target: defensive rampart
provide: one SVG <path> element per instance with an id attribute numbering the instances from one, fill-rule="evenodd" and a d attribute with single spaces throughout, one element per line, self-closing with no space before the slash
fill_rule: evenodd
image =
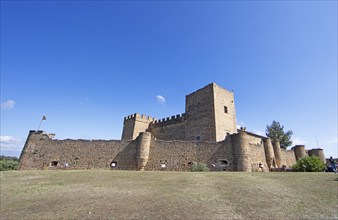
<path id="1" fill-rule="evenodd" d="M 276 152 L 271 143 L 270 139 L 251 134 L 244 131 L 227 136 L 225 140 L 220 142 L 200 141 L 158 140 L 149 132 L 141 132 L 139 136 L 134 140 L 127 141 L 119 140 L 61 140 L 53 139 L 54 135 L 48 134 L 41 131 L 30 131 L 20 158 L 19 169 L 109 169 L 132 170 L 157 170 L 188 171 L 194 162 L 204 163 L 213 171 L 268 171 L 272 168 L 277 168 L 283 165 L 289 167 L 296 162 L 295 150 L 282 150 L 278 152 L 280 160 L 284 163 L 278 167 L 275 156 Z M 324 157 L 321 149 L 313 149 L 310 154 Z"/>
<path id="2" fill-rule="evenodd" d="M 153 136 L 160 140 L 185 140 L 185 125 L 186 123 L 185 114 L 180 114 L 182 115 L 177 115 L 169 117 L 154 121 L 154 122 L 150 123 L 148 131 L 152 133 Z"/>
<path id="3" fill-rule="evenodd" d="M 21 155 L 20 160 L 19 169 L 59 169 L 63 168 L 80 169 L 105 168 L 109 168 L 112 161 L 116 162 L 118 168 L 124 170 L 137 170 L 137 165 L 136 156 L 137 152 L 136 149 L 137 141 L 98 140 L 56 140 L 52 139 L 46 134 L 41 131 L 37 132 L 31 130 L 30 132 Z"/>
<path id="4" fill-rule="evenodd" d="M 150 127 L 152 128 L 156 128 L 171 125 L 181 123 L 185 121 L 186 120 L 184 112 L 183 114 L 180 114 L 165 118 L 157 120 L 154 120 L 151 124 L 150 122 Z"/>

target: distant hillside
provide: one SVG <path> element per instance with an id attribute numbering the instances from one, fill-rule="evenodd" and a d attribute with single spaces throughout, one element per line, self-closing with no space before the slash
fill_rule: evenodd
<path id="1" fill-rule="evenodd" d="M 19 161 L 19 158 L 15 157 L 9 156 L 0 155 L 0 160 L 10 160 Z"/>

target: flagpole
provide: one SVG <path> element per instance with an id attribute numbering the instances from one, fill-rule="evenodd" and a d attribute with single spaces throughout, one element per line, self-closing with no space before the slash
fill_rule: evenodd
<path id="1" fill-rule="evenodd" d="M 43 120 L 46 120 L 46 116 L 43 116 L 39 124 L 37 131 L 38 132 L 41 126 Z"/>
<path id="2" fill-rule="evenodd" d="M 316 136 L 315 136 L 317 147 L 318 149 L 319 147 L 318 141 Z"/>

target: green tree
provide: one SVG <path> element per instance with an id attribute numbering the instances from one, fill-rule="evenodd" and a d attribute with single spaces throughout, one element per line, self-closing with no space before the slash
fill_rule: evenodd
<path id="1" fill-rule="evenodd" d="M 315 156 L 307 156 L 298 160 L 296 163 L 292 168 L 296 171 L 316 172 L 320 172 L 324 170 L 325 169 L 325 165 L 324 162 L 319 159 L 319 157 Z"/>
<path id="2" fill-rule="evenodd" d="M 286 131 L 288 132 L 284 132 L 284 126 L 280 125 L 280 123 L 273 120 L 272 124 L 270 125 L 271 126 L 267 125 L 266 132 L 267 137 L 271 138 L 272 140 L 276 140 L 276 139 L 280 141 L 281 148 L 283 148 L 285 149 L 292 144 L 291 137 L 293 135 L 293 131 L 291 130 Z"/>
<path id="3" fill-rule="evenodd" d="M 0 159 L 0 171 L 15 170 L 16 170 L 18 165 L 18 161 L 10 159 L 9 160 L 7 159 Z"/>

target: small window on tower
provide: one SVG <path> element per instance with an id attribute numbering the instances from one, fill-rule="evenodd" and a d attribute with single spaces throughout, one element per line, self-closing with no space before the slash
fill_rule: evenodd
<path id="1" fill-rule="evenodd" d="M 224 112 L 227 113 L 228 113 L 228 109 L 227 106 L 224 106 Z"/>

